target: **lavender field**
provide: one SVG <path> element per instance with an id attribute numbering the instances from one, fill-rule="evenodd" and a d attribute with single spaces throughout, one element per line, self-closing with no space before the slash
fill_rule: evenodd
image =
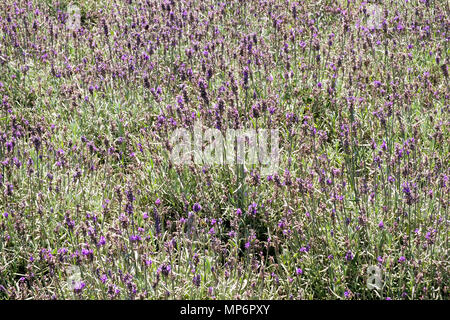
<path id="1" fill-rule="evenodd" d="M 0 300 L 47 299 L 375 299 L 387 300 L 449 299 L 449 194 L 450 188 L 449 69 L 450 8 L 447 0 L 412 0 L 378 1 L 342 0 L 298 1 L 282 0 L 29 0 L 1 0 L 0 13 Z M 256 162 L 246 151 L 242 160 L 237 156 L 239 139 L 232 140 L 231 154 L 221 154 L 205 131 L 227 136 L 227 132 L 270 131 L 269 137 L 257 136 Z M 200 152 L 213 149 L 214 162 L 198 159 L 193 144 L 200 141 Z M 175 132 L 189 133 L 187 144 L 173 138 Z M 266 143 L 271 156 L 263 162 L 261 143 Z M 174 150 L 186 153 L 183 161 L 175 161 Z M 200 124 L 200 140 L 195 138 L 194 125 Z M 244 148 L 251 149 L 250 139 L 243 137 Z"/>

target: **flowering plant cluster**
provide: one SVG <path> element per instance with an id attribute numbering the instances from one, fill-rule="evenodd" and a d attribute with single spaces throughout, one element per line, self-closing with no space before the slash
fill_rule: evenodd
<path id="1" fill-rule="evenodd" d="M 79 1 L 1 0 L 0 21 L 0 299 L 448 299 L 449 170 L 449 89 L 448 68 L 449 14 L 447 1 L 417 0 L 380 1 L 344 0 L 303 1 L 281 0 L 129 0 Z M 235 132 L 253 132 L 235 140 Z M 196 134 L 195 123 L 202 123 L 201 134 Z M 182 154 L 184 161 L 175 161 L 173 154 Z M 173 139 L 180 132 L 188 139 Z"/>

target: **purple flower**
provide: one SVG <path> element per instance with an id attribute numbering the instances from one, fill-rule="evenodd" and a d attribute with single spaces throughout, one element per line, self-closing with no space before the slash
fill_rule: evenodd
<path id="1" fill-rule="evenodd" d="M 302 247 L 298 250 L 301 252 L 308 252 L 309 250 L 309 245 L 305 246 L 307 247 Z"/>
<path id="2" fill-rule="evenodd" d="M 201 205 L 199 203 L 195 203 L 193 206 L 193 211 L 197 213 L 198 212 L 202 209 Z"/>
<path id="3" fill-rule="evenodd" d="M 171 266 L 169 265 L 164 264 L 159 268 L 161 268 L 161 272 L 164 276 L 168 276 L 171 270 Z"/>
<path id="4" fill-rule="evenodd" d="M 193 279 L 193 284 L 197 287 L 199 287 L 201 282 L 201 278 L 200 274 L 198 274 L 194 276 Z"/>
<path id="5" fill-rule="evenodd" d="M 79 282 L 75 283 L 75 284 L 73 288 L 73 291 L 78 294 L 81 293 L 84 288 L 85 288 L 86 284 L 83 282 Z"/>
<path id="6" fill-rule="evenodd" d="M 6 187 L 7 187 L 5 191 L 5 195 L 10 196 L 12 195 L 13 189 L 13 185 L 8 183 L 7 182 Z"/>
<path id="7" fill-rule="evenodd" d="M 403 189 L 403 191 L 406 195 L 410 195 L 411 194 L 411 190 L 408 182 L 404 182 L 402 185 Z"/>
<path id="8" fill-rule="evenodd" d="M 82 250 L 82 254 L 86 256 L 89 256 L 93 254 L 93 250 L 92 249 L 88 249 L 84 248 Z"/>
<path id="9" fill-rule="evenodd" d="M 354 256 L 352 252 L 350 250 L 346 253 L 345 258 L 348 262 L 349 261 L 353 260 Z"/>
<path id="10" fill-rule="evenodd" d="M 257 212 L 257 205 L 254 201 L 248 208 L 248 214 L 252 216 L 256 216 Z"/>
<path id="11" fill-rule="evenodd" d="M 105 245 L 106 241 L 104 236 L 101 236 L 99 242 L 98 241 L 98 246 L 102 246 Z"/>
<path id="12" fill-rule="evenodd" d="M 154 210 L 154 215 L 155 225 L 155 229 L 156 235 L 159 235 L 161 232 L 161 227 L 160 218 L 156 209 L 155 207 Z"/>
<path id="13" fill-rule="evenodd" d="M 133 242 L 137 242 L 142 240 L 141 236 L 137 235 L 131 235 L 130 237 L 130 241 Z"/>
<path id="14" fill-rule="evenodd" d="M 243 79 L 244 89 L 247 89 L 248 81 L 249 72 L 249 68 L 247 67 L 245 67 L 243 73 Z"/>

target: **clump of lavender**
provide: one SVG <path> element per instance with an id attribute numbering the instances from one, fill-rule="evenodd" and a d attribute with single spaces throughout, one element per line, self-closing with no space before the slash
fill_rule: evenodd
<path id="1" fill-rule="evenodd" d="M 1 267 L 0 299 L 60 299 L 69 297 L 103 299 L 307 299 L 445 299 L 448 295 L 447 275 L 449 164 L 448 149 L 448 10 L 443 1 L 392 1 L 386 9 L 378 3 L 350 2 L 345 6 L 329 0 L 318 10 L 311 0 L 280 5 L 276 1 L 232 0 L 208 5 L 199 0 L 94 3 L 83 7 L 79 28 L 74 28 L 65 4 L 55 2 L 48 11 L 39 0 L 22 1 L 4 0 L 0 14 L 0 259 L 9 263 Z M 272 163 L 175 163 L 171 157 L 173 150 L 186 151 L 193 161 L 199 149 L 178 145 L 171 137 L 180 130 L 200 140 L 202 152 L 213 146 L 193 128 L 196 123 L 223 135 L 261 129 L 278 131 L 278 169 L 265 175 L 263 169 Z M 367 288 L 368 270 L 378 266 L 384 279 L 382 290 L 376 291 Z M 83 279 L 73 288 L 62 275 L 69 265 L 79 268 Z M 271 137 L 258 136 L 257 159 L 273 150 Z M 228 155 L 236 160 L 238 141 L 234 140 Z M 250 139 L 244 141 L 246 150 L 251 146 Z"/>

